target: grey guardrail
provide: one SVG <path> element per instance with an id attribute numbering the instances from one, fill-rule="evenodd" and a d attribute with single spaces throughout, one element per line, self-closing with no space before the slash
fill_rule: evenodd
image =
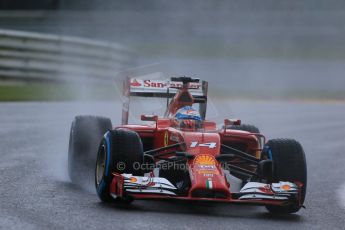
<path id="1" fill-rule="evenodd" d="M 93 81 L 104 80 L 108 80 L 114 77 L 118 71 L 134 65 L 135 59 L 135 53 L 129 49 L 121 45 L 115 43 L 96 41 L 88 39 L 44 34 L 38 33 L 4 30 L 0 29 L 0 79 L 8 79 L 30 81 L 81 81 L 85 81 L 89 80 Z"/>

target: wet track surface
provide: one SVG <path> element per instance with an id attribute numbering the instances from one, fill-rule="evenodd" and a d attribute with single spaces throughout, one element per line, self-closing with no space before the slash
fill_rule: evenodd
<path id="1" fill-rule="evenodd" d="M 257 125 L 268 138 L 283 137 L 295 138 L 301 142 L 307 155 L 308 173 L 308 187 L 305 205 L 307 209 L 303 209 L 296 214 L 284 217 L 276 217 L 269 215 L 263 207 L 241 206 L 205 203 L 165 202 L 136 201 L 130 207 L 119 207 L 101 203 L 95 194 L 92 183 L 89 189 L 80 188 L 70 183 L 67 178 L 67 149 L 69 126 L 75 114 L 97 114 L 111 117 L 115 125 L 120 121 L 120 108 L 118 103 L 109 102 L 93 103 L 0 103 L 0 184 L 0 229 L 172 229 L 344 229 L 345 223 L 344 215 L 345 211 L 344 197 L 345 171 L 345 104 L 258 102 L 235 101 L 225 103 L 224 109 L 229 116 L 242 118 L 243 122 Z"/>

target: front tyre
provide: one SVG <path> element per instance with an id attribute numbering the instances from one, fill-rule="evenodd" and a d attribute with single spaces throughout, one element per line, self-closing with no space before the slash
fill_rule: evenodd
<path id="1" fill-rule="evenodd" d="M 307 182 L 307 170 L 305 154 L 303 149 L 300 143 L 295 140 L 289 139 L 274 139 L 267 142 L 267 153 L 270 158 L 272 158 L 273 164 L 273 182 L 285 181 L 294 182 L 298 181 L 302 183 L 301 194 L 300 198 L 301 200 L 301 204 L 293 204 L 286 206 L 266 206 L 269 212 L 276 214 L 288 214 L 298 212 L 305 199 Z"/>
<path id="2" fill-rule="evenodd" d="M 96 164 L 95 175 L 95 185 L 98 196 L 104 202 L 129 202 L 131 201 L 129 197 L 117 198 L 114 193 L 111 197 L 109 189 L 113 178 L 113 172 L 118 173 L 129 173 L 135 175 L 142 175 L 142 172 L 139 166 L 143 165 L 143 146 L 139 135 L 133 131 L 122 129 L 115 129 L 107 132 L 104 136 L 99 147 Z"/>

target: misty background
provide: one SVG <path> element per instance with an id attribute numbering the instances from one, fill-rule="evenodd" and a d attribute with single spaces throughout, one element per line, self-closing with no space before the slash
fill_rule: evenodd
<path id="1" fill-rule="evenodd" d="M 49 34 L 78 37 L 121 44 L 133 51 L 134 57 L 129 70 L 118 73 L 117 66 L 112 77 L 118 80 L 127 73 L 135 72 L 152 77 L 158 72 L 164 72 L 168 75 L 187 75 L 209 80 L 208 117 L 222 127 L 225 118 L 240 118 L 244 124 L 254 124 L 268 139 L 277 138 L 294 138 L 303 145 L 308 163 L 308 190 L 305 205 L 307 209 L 289 217 L 273 217 L 265 214 L 263 208 L 201 205 L 182 205 L 177 202 L 165 203 L 140 201 L 130 208 L 119 208 L 101 205 L 96 197 L 93 179 L 84 191 L 71 183 L 67 171 L 69 136 L 71 123 L 76 115 L 95 115 L 109 117 L 114 127 L 120 125 L 122 104 L 118 97 L 122 87 L 121 81 L 114 85 L 106 78 L 102 80 L 88 70 L 97 64 L 98 68 L 107 68 L 112 59 L 91 55 L 87 59 L 74 54 L 71 49 L 85 46 L 66 44 L 60 41 L 49 43 L 54 49 L 42 49 L 48 45 L 39 40 L 2 38 L 0 32 L 0 169 L 2 174 L 0 192 L 0 228 L 10 229 L 107 229 L 116 227 L 127 229 L 168 229 L 172 226 L 201 229 L 232 227 L 239 229 L 303 229 L 344 229 L 345 190 L 344 171 L 345 93 L 345 0 L 208 0 L 172 0 L 0 0 L 0 30 L 39 32 L 38 36 Z M 165 110 L 165 102 L 142 99 L 137 107 L 131 98 L 131 109 L 137 109 L 139 113 L 131 115 L 151 114 L 149 110 Z M 26 69 L 50 78 L 72 79 L 70 81 L 34 81 L 26 75 Z M 1 75 L 7 69 L 11 71 L 23 73 L 23 81 L 12 81 Z M 102 50 L 86 46 L 85 51 Z M 69 56 L 63 51 L 71 47 Z M 36 46 L 38 50 L 30 50 L 30 46 Z M 31 54 L 36 56 L 34 60 L 30 60 Z M 76 71 L 67 71 L 66 66 Z M 75 77 L 74 72 L 82 73 Z"/>
<path id="2" fill-rule="evenodd" d="M 189 1 L 127 0 L 38 0 L 32 1 L 2 0 L 0 6 L 0 28 L 74 36 L 121 43 L 133 49 L 137 55 L 136 67 L 163 63 L 165 67 L 164 71 L 172 75 L 189 75 L 210 81 L 210 92 L 222 96 L 280 99 L 316 99 L 345 100 L 345 79 L 344 75 L 345 69 L 344 61 L 345 55 L 345 2 L 340 0 L 322 1 L 323 0 L 283 1 L 266 0 L 262 1 L 249 0 L 241 1 L 203 1 L 193 0 Z"/>

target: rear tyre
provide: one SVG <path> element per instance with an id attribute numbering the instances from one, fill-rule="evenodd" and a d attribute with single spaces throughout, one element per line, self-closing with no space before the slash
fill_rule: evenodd
<path id="1" fill-rule="evenodd" d="M 68 161 L 68 170 L 69 176 L 72 182 L 76 184 L 84 186 L 88 186 L 92 184 L 94 165 L 96 161 L 97 154 L 97 150 L 102 137 L 106 131 L 112 128 L 111 120 L 107 118 L 95 116 L 76 116 L 71 125 L 69 142 Z"/>
<path id="2" fill-rule="evenodd" d="M 273 164 L 273 182 L 286 181 L 295 182 L 297 181 L 302 183 L 303 185 L 301 192 L 301 204 L 302 206 L 305 199 L 307 182 L 307 169 L 305 155 L 304 151 L 300 143 L 294 140 L 290 139 L 274 139 L 267 142 L 268 149 L 268 155 L 272 158 Z M 266 206 L 267 210 L 272 213 L 277 214 L 288 214 L 297 212 L 301 207 L 298 203 L 287 206 Z"/>
<path id="3" fill-rule="evenodd" d="M 143 146 L 139 135 L 133 131 L 121 129 L 115 129 L 107 132 L 104 136 L 99 147 L 96 164 L 95 177 L 95 185 L 98 196 L 104 202 L 113 202 L 128 203 L 131 201 L 130 197 L 125 197 L 121 198 L 110 195 L 109 188 L 113 178 L 113 172 L 120 173 L 128 173 L 139 176 L 143 174 L 139 166 L 143 165 Z"/>
<path id="4" fill-rule="evenodd" d="M 247 124 L 242 124 L 240 125 L 231 125 L 227 126 L 227 129 L 240 130 L 249 132 L 254 133 L 260 133 L 260 131 L 256 126 Z"/>

